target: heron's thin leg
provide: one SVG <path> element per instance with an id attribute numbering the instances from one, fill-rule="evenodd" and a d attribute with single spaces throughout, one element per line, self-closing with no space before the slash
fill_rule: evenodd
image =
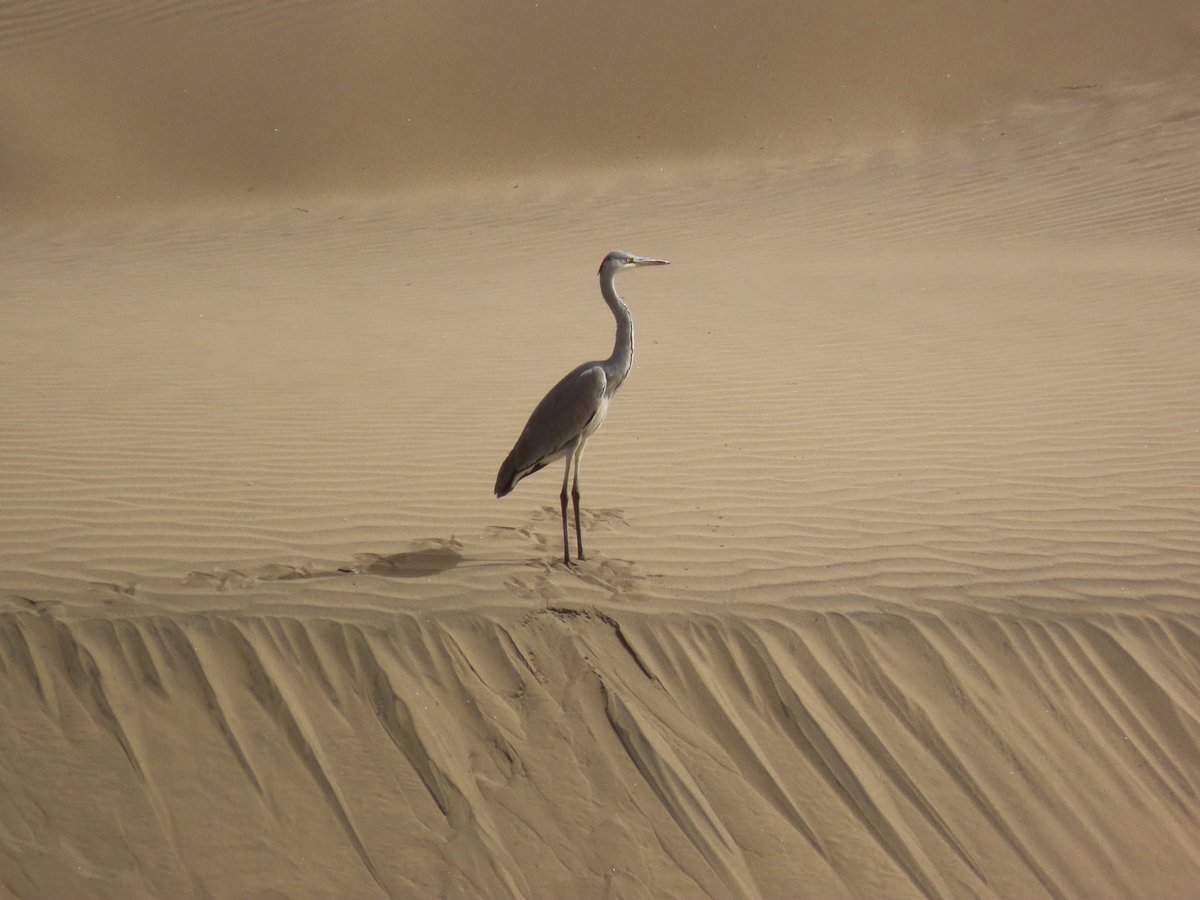
<path id="1" fill-rule="evenodd" d="M 567 454 L 565 460 L 565 466 L 563 483 L 560 495 L 560 502 L 564 547 L 564 563 L 570 567 L 569 542 L 567 516 L 567 495 L 575 447 Z"/>
<path id="2" fill-rule="evenodd" d="M 578 553 L 576 557 L 580 560 L 585 560 L 582 543 L 579 502 L 580 498 L 579 483 L 579 469 L 586 441 L 581 439 L 574 453 L 574 473 L 571 496 L 573 501 Z"/>

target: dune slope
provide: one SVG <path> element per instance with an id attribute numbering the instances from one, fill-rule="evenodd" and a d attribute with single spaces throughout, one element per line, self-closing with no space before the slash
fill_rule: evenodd
<path id="1" fill-rule="evenodd" d="M 234 613 L 60 622 L 35 612 L 4 617 L 4 757 L 14 768 L 5 810 L 4 881 L 16 895 L 244 895 L 273 888 L 307 895 L 508 896 L 909 896 L 1185 896 L 1200 874 L 1200 825 L 1196 818 L 1200 622 L 1193 614 L 1146 612 L 1103 615 L 880 610 L 647 613 L 568 605 L 365 621 Z M 88 782 L 86 814 L 55 784 Z M 60 752 L 64 732 L 74 749 L 69 760 Z"/>

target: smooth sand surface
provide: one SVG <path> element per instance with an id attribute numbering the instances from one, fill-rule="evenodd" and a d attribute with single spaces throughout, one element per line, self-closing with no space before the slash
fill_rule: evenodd
<path id="1" fill-rule="evenodd" d="M 1013 3 L 975 14 L 956 4 L 851 4 L 833 14 L 782 4 L 515 4 L 479 14 L 474 4 L 208 4 L 54 3 L 9 3 L 0 22 L 0 249 L 0 894 L 22 897 L 1190 897 L 1200 882 L 1200 85 L 1198 17 L 1191 4 Z M 613 246 L 673 260 L 617 280 L 637 322 L 636 366 L 586 455 L 582 477 L 587 562 L 561 565 L 557 464 L 497 502 L 490 493 L 496 470 L 541 394 L 577 362 L 609 353 L 613 328 L 593 273 Z"/>

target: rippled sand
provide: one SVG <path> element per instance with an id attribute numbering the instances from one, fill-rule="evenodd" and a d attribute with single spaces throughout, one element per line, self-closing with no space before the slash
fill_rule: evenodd
<path id="1" fill-rule="evenodd" d="M 11 171 L 55 173 L 7 193 L 0 382 L 0 888 L 14 896 L 1185 897 L 1200 880 L 1200 428 L 1197 423 L 1200 164 L 1200 80 L 1128 67 L 1105 83 L 979 90 L 913 134 L 823 134 L 827 153 L 757 154 L 720 142 L 681 158 L 690 138 L 671 112 L 644 158 L 601 166 L 563 136 L 544 163 L 514 136 L 521 176 L 469 168 L 482 150 L 454 157 L 437 177 L 339 180 L 338 165 L 301 159 L 285 178 L 246 142 L 249 101 L 230 119 L 236 154 L 197 148 L 214 177 L 148 161 L 144 180 L 121 154 L 88 173 L 36 153 L 32 126 L 0 150 Z M 638 329 L 635 368 L 586 456 L 581 487 L 590 560 L 568 570 L 559 561 L 558 465 L 495 501 L 494 472 L 541 393 L 578 361 L 607 354 L 613 330 L 593 273 L 611 246 L 669 258 L 674 265 L 619 277 Z M 148 34 L 191 34 L 174 51 L 233 34 L 304 37 L 336 21 L 321 3 L 292 20 L 246 5 L 208 16 L 184 3 L 149 22 L 118 3 L 81 12 L 27 2 L 2 30 L 27 73 L 50 35 L 63 46 L 115 29 L 131 47 Z M 1125 30 L 1161 55 L 1174 21 L 1163 8 Z M 235 187 L 245 158 L 280 177 L 260 191 Z M 140 119 L 95 112 L 130 147 Z M 124 203 L 97 173 L 126 172 Z M 312 115 L 300 84 L 287 96 L 296 116 Z M 507 24 L 475 23 L 469 35 L 506 34 Z M 769 92 L 754 109 L 776 115 L 783 101 Z M 669 94 L 675 68 L 655 69 Z"/>

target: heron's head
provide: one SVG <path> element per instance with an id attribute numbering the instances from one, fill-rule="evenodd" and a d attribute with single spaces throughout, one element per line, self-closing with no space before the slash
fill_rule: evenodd
<path id="1" fill-rule="evenodd" d="M 634 267 L 665 265 L 670 264 L 665 260 L 638 256 L 621 250 L 614 250 L 607 254 L 600 267 L 599 274 L 603 274 L 607 269 L 615 274 L 616 271 Z"/>

